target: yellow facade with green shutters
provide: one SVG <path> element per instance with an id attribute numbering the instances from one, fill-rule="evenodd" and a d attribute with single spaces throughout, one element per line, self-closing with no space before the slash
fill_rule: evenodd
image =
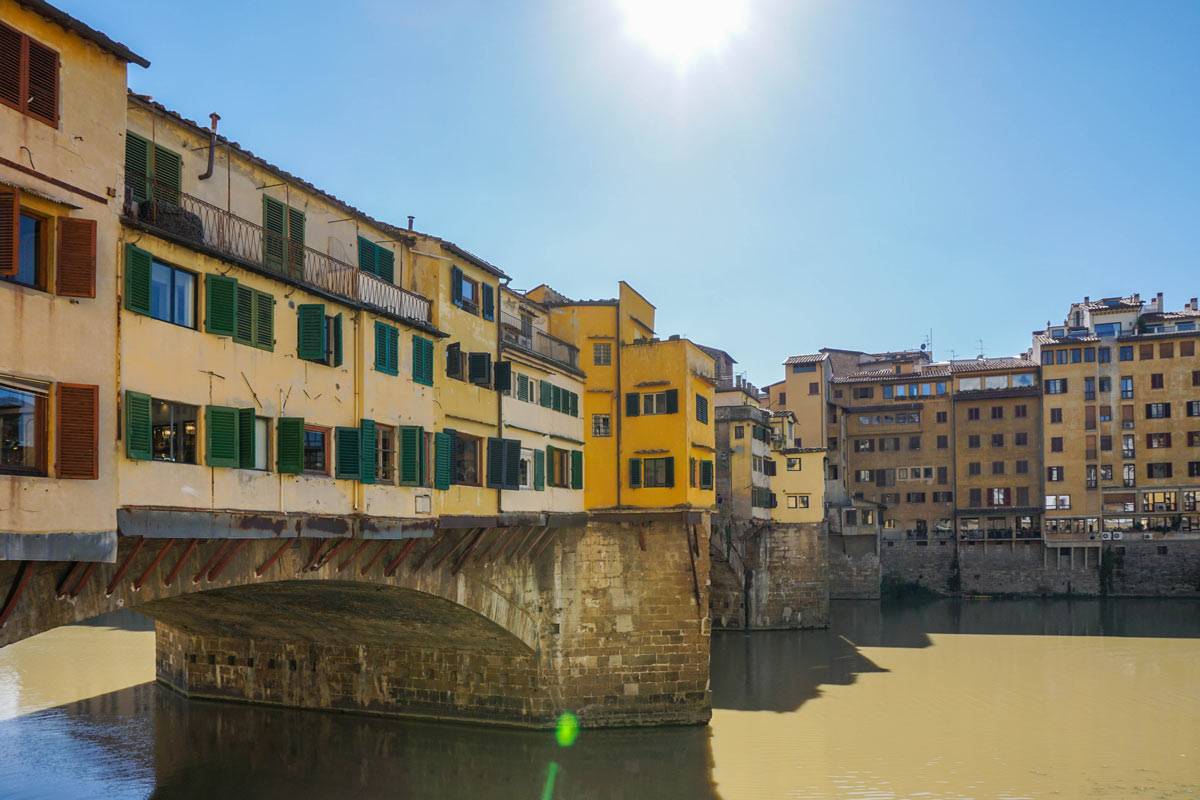
<path id="1" fill-rule="evenodd" d="M 588 510 L 612 509 L 709 508 L 714 504 L 715 437 L 713 423 L 713 359 L 691 341 L 673 336 L 665 341 L 654 337 L 654 306 L 623 281 L 616 300 L 570 301 L 546 286 L 536 287 L 528 296 L 551 310 L 551 333 L 581 345 L 581 367 L 587 376 L 584 383 L 583 418 L 586 445 L 585 502 Z"/>

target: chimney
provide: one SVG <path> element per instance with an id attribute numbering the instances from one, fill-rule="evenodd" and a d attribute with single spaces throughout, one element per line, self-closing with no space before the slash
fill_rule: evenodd
<path id="1" fill-rule="evenodd" d="M 1088 304 L 1090 301 L 1090 296 L 1085 296 L 1084 299 L 1084 304 Z"/>
<path id="2" fill-rule="evenodd" d="M 1156 296 L 1155 305 L 1155 310 L 1159 312 L 1164 311 L 1163 296 L 1163 292 L 1158 292 Z"/>
<path id="3" fill-rule="evenodd" d="M 1193 297 L 1190 302 L 1191 310 L 1196 311 L 1200 311 L 1200 304 L 1198 304 L 1198 300 L 1200 300 L 1200 298 Z"/>
<path id="4" fill-rule="evenodd" d="M 414 216 L 409 214 L 407 218 L 408 220 L 408 230 L 411 231 L 414 229 Z"/>

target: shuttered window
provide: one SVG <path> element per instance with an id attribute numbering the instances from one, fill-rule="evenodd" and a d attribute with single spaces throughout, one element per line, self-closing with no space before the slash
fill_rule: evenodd
<path id="1" fill-rule="evenodd" d="M 641 473 L 642 464 L 641 459 L 633 458 L 628 462 L 629 484 L 630 488 L 639 488 L 642 486 Z"/>
<path id="2" fill-rule="evenodd" d="M 127 131 L 125 149 L 125 181 L 127 196 L 140 203 L 157 200 L 176 206 L 179 202 L 179 194 L 182 189 L 182 157 L 178 153 L 154 143 L 131 131 Z"/>
<path id="3" fill-rule="evenodd" d="M 126 390 L 125 395 L 125 436 L 127 457 L 134 460 L 151 460 L 153 454 L 151 425 L 151 396 Z"/>
<path id="4" fill-rule="evenodd" d="M 125 262 L 125 305 L 127 309 L 138 314 L 151 315 L 151 287 L 152 257 L 149 253 L 127 244 Z"/>
<path id="5" fill-rule="evenodd" d="M 505 439 L 492 437 L 487 440 L 487 486 L 491 488 L 514 490 L 520 489 L 520 464 L 521 448 L 519 440 Z"/>
<path id="6" fill-rule="evenodd" d="M 20 236 L 19 192 L 14 188 L 0 185 L 0 277 L 17 277 L 20 263 L 18 251 Z"/>
<path id="7" fill-rule="evenodd" d="M 59 117 L 59 56 L 57 52 L 4 24 L 0 24 L 0 102 L 49 125 L 57 128 Z"/>
<path id="8" fill-rule="evenodd" d="M 376 244 L 365 238 L 360 236 L 357 241 L 359 268 L 390 283 L 395 283 L 394 268 L 395 257 L 393 251 Z"/>
<path id="9" fill-rule="evenodd" d="M 709 421 L 709 410 L 707 398 L 700 394 L 696 394 L 696 419 L 706 425 Z"/>
<path id="10" fill-rule="evenodd" d="M 434 435 L 435 461 L 434 489 L 449 490 L 453 465 L 453 436 L 444 432 L 439 432 Z"/>
<path id="11" fill-rule="evenodd" d="M 360 481 L 365 484 L 372 484 L 376 483 L 378 446 L 375 421 L 361 418 L 359 428 L 360 452 L 361 458 Z M 384 475 L 388 474 L 385 468 Z"/>
<path id="12" fill-rule="evenodd" d="M 95 298 L 96 258 L 96 224 L 94 220 L 65 217 L 58 217 L 58 254 L 56 265 L 55 294 L 62 296 L 85 298 Z"/>
<path id="13" fill-rule="evenodd" d="M 399 431 L 399 485 L 418 486 L 424 483 L 423 467 L 424 429 L 418 426 L 400 426 Z"/>
<path id="14" fill-rule="evenodd" d="M 433 342 L 421 336 L 413 335 L 413 378 L 414 382 L 429 386 L 433 385 Z"/>
<path id="15" fill-rule="evenodd" d="M 275 301 L 272 295 L 238 284 L 236 288 L 236 313 L 234 341 L 269 351 L 273 349 L 274 339 L 273 328 L 274 306 Z"/>
<path id="16" fill-rule="evenodd" d="M 99 422 L 98 401 L 99 386 L 59 383 L 56 387 L 56 428 L 57 444 L 56 475 L 61 479 L 98 479 Z"/>
<path id="17" fill-rule="evenodd" d="M 300 474 L 304 472 L 305 427 L 305 419 L 296 417 L 280 417 L 277 422 L 277 472 L 287 474 Z"/>
<path id="18" fill-rule="evenodd" d="M 238 284 L 236 279 L 209 273 L 205 278 L 205 324 L 207 332 L 237 338 L 237 298 Z"/>
<path id="19" fill-rule="evenodd" d="M 242 408 L 237 410 L 237 419 L 238 467 L 244 469 L 257 469 L 257 419 L 255 409 L 251 408 Z M 264 463 L 262 469 L 267 468 Z"/>
<path id="20" fill-rule="evenodd" d="M 327 317 L 324 304 L 302 304 L 297 307 L 297 355 L 301 359 L 337 367 L 342 364 L 342 314 Z"/>
<path id="21" fill-rule="evenodd" d="M 358 479 L 361 474 L 362 462 L 360 429 L 356 427 L 336 427 L 335 432 L 335 477 L 339 479 Z"/>
<path id="22" fill-rule="evenodd" d="M 394 376 L 398 375 L 398 342 L 399 332 L 396 327 L 376 320 L 375 325 L 375 352 L 374 365 L 376 370 Z"/>
<path id="23" fill-rule="evenodd" d="M 506 393 L 510 393 L 512 389 L 512 364 L 508 361 L 499 361 L 494 364 L 493 371 L 493 384 L 496 391 Z"/>
<path id="24" fill-rule="evenodd" d="M 264 263 L 267 268 L 297 277 L 303 277 L 305 260 L 305 213 L 272 198 L 263 196 L 263 227 L 264 231 L 263 250 Z"/>
<path id="25" fill-rule="evenodd" d="M 485 320 L 494 321 L 495 317 L 495 290 L 492 285 L 484 283 L 480 285 L 481 291 L 481 304 L 482 315 Z"/>
<path id="26" fill-rule="evenodd" d="M 544 491 L 546 483 L 546 465 L 545 452 L 540 449 L 536 449 L 533 454 L 534 456 L 534 489 L 538 491 Z"/>
<path id="27" fill-rule="evenodd" d="M 491 385 L 492 357 L 490 353 L 479 353 L 473 352 L 468 354 L 468 382 L 481 386 L 486 387 Z"/>
<path id="28" fill-rule="evenodd" d="M 701 460 L 699 464 L 700 477 L 699 482 L 699 488 L 706 490 L 713 490 L 714 470 L 714 463 L 710 460 Z"/>
<path id="29" fill-rule="evenodd" d="M 209 466 L 220 467 L 240 467 L 239 429 L 239 409 L 212 405 L 205 408 L 206 448 L 206 462 Z"/>
<path id="30" fill-rule="evenodd" d="M 577 490 L 583 489 L 583 451 L 571 451 L 571 488 Z"/>

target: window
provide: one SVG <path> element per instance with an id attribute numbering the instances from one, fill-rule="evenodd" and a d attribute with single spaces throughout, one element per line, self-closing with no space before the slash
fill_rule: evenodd
<path id="1" fill-rule="evenodd" d="M 1109 347 L 1100 347 L 1098 350 L 1098 363 L 1111 363 L 1111 351 Z M 1101 326 L 1097 326 L 1098 330 Z"/>
<path id="2" fill-rule="evenodd" d="M 481 439 L 456 431 L 453 437 L 453 483 L 472 486 L 481 486 L 480 456 L 479 451 Z"/>
<path id="3" fill-rule="evenodd" d="M 991 447 L 1004 447 L 1004 434 L 1000 433 L 996 434 L 992 434 L 991 439 Z"/>
<path id="4" fill-rule="evenodd" d="M 605 413 L 603 414 L 592 414 L 592 436 L 602 438 L 611 436 L 611 419 L 610 414 Z"/>
<path id="5" fill-rule="evenodd" d="M 1088 348 L 1084 349 L 1084 361 L 1087 363 L 1092 363 L 1096 361 L 1096 350 L 1093 346 Z"/>
<path id="6" fill-rule="evenodd" d="M 1174 357 L 1174 342 L 1161 342 L 1159 345 L 1159 359 L 1169 359 Z"/>
<path id="7" fill-rule="evenodd" d="M 1053 365 L 1055 360 L 1053 350 L 1046 349 L 1041 352 L 1041 363 L 1046 366 Z"/>
<path id="8" fill-rule="evenodd" d="M 1066 364 L 1068 357 L 1068 349 L 1061 349 L 1056 351 L 1056 364 Z"/>
<path id="9" fill-rule="evenodd" d="M 399 330 L 395 326 L 375 320 L 374 332 L 375 336 L 374 369 L 393 376 L 399 375 Z"/>
<path id="10" fill-rule="evenodd" d="M 1014 444 L 1017 446 L 1028 446 L 1028 432 L 1018 432 L 1014 434 Z"/>
<path id="11" fill-rule="evenodd" d="M 389 283 L 395 283 L 394 267 L 395 263 L 395 255 L 393 250 L 385 248 L 359 235 L 357 239 L 357 251 L 359 268 L 363 271 L 373 275 Z"/>
<path id="12" fill-rule="evenodd" d="M 342 315 L 331 316 L 325 315 L 325 306 L 321 304 L 301 304 L 297 306 L 298 322 L 298 358 L 335 367 L 342 365 Z M 214 276 L 210 275 L 206 277 L 206 284 L 210 282 Z M 211 309 L 206 314 L 211 323 L 212 315 Z M 210 293 L 206 299 L 211 307 L 212 301 Z"/>
<path id="13" fill-rule="evenodd" d="M 836 452 L 838 448 L 838 437 L 828 437 L 827 442 L 827 449 L 832 452 Z M 800 440 L 797 438 L 797 442 Z"/>
<path id="14" fill-rule="evenodd" d="M 468 313 L 475 315 L 480 314 L 482 305 L 483 317 L 490 320 L 494 317 L 493 309 L 489 309 L 487 300 L 491 299 L 495 289 L 489 285 L 482 285 L 475 280 L 464 275 L 459 267 L 451 266 L 451 283 L 452 303 Z"/>
<path id="15" fill-rule="evenodd" d="M 875 439 L 854 439 L 854 452 L 875 452 Z"/>
<path id="16" fill-rule="evenodd" d="M 1011 489 L 1007 488 L 992 488 L 988 490 L 988 505 L 991 507 L 1001 507 L 1011 505 Z"/>
<path id="17" fill-rule="evenodd" d="M 393 484 L 395 480 L 396 449 L 397 449 L 396 429 L 391 426 L 376 424 L 374 428 L 375 432 L 375 482 L 379 484 Z"/>
<path id="18" fill-rule="evenodd" d="M 1119 349 L 1119 360 L 1123 362 L 1128 361 L 1133 361 L 1133 346 L 1121 346 Z"/>
<path id="19" fill-rule="evenodd" d="M 932 493 L 932 502 L 937 503 L 949 503 L 953 502 L 953 492 L 944 491 L 942 492 L 936 492 Z"/>
<path id="20" fill-rule="evenodd" d="M 852 389 L 852 399 L 873 399 L 874 390 L 873 387 L 860 387 Z"/>
<path id="21" fill-rule="evenodd" d="M 819 394 L 819 382 L 810 382 L 809 384 L 808 391 L 809 395 L 815 395 Z"/>
<path id="22" fill-rule="evenodd" d="M 20 385 L 0 385 L 0 465 L 0 474 L 46 475 L 47 467 L 47 425 L 46 420 L 49 385 L 22 381 Z"/>
<path id="23" fill-rule="evenodd" d="M 1070 351 L 1070 363 L 1074 364 L 1082 362 L 1082 353 L 1080 348 L 1072 348 Z"/>
<path id="24" fill-rule="evenodd" d="M 1086 377 L 1084 380 L 1084 400 L 1095 400 L 1095 379 L 1092 377 Z"/>
<path id="25" fill-rule="evenodd" d="M 301 273 L 305 265 L 305 215 L 303 211 L 286 205 L 278 200 L 263 196 L 263 250 L 264 264 L 268 269 L 282 272 Z M 161 185 L 162 179 L 156 166 L 156 181 Z M 156 160 L 158 157 L 158 148 L 156 148 Z"/>
<path id="26" fill-rule="evenodd" d="M 948 449 L 948 436 L 944 435 L 938 435 L 936 438 L 936 445 L 937 449 Z"/>
<path id="27" fill-rule="evenodd" d="M 433 341 L 414 334 L 413 339 L 413 360 L 412 373 L 414 382 L 428 386 L 433 386 Z"/>
<path id="28" fill-rule="evenodd" d="M 489 437 L 487 441 L 487 466 L 486 485 L 490 488 L 512 490 L 519 490 L 521 483 L 520 473 L 521 461 L 521 444 L 520 440 Z M 559 467 L 556 454 L 560 451 L 555 448 L 547 448 L 547 461 L 555 468 Z M 557 473 L 553 476 L 557 479 Z"/>
<path id="29" fill-rule="evenodd" d="M 1014 416 L 1017 418 L 1027 418 L 1027 405 L 1022 404 L 1020 405 L 1016 405 L 1014 409 Z"/>
<path id="30" fill-rule="evenodd" d="M 648 458 L 642 460 L 643 470 L 643 485 L 647 488 L 666 488 L 674 486 L 674 458 Z"/>
<path id="31" fill-rule="evenodd" d="M 1200 446 L 1200 431 L 1191 431 L 1187 433 L 1187 445 L 1190 447 L 1196 447 Z"/>
<path id="32" fill-rule="evenodd" d="M 1200 477 L 1200 461 L 1188 462 L 1188 477 Z"/>
<path id="33" fill-rule="evenodd" d="M 802 467 L 802 459 L 793 457 L 789 457 L 786 461 L 786 467 L 787 471 L 801 471 Z"/>
<path id="34" fill-rule="evenodd" d="M 968 475 L 973 476 L 981 475 L 981 462 L 968 462 Z"/>
<path id="35" fill-rule="evenodd" d="M 1169 433 L 1150 433 L 1146 434 L 1146 444 L 1148 449 L 1163 449 L 1171 447 L 1171 434 Z"/>
<path id="36" fill-rule="evenodd" d="M 1065 394 L 1067 391 L 1068 383 L 1067 379 L 1052 379 L 1045 382 L 1046 388 L 1046 394 Z"/>
<path id="37" fill-rule="evenodd" d="M 922 441 L 920 436 L 910 436 L 908 443 L 908 450 L 921 450 L 921 441 Z"/>
<path id="38" fill-rule="evenodd" d="M 1063 479 L 1063 467 L 1059 466 L 1051 466 L 1047 468 L 1047 480 L 1050 482 L 1061 482 Z"/>
<path id="39" fill-rule="evenodd" d="M 534 475 L 535 471 L 534 462 L 534 450 L 526 448 L 520 451 L 519 472 L 519 488 L 522 490 L 530 490 L 534 489 Z"/>
<path id="40" fill-rule="evenodd" d="M 872 470 L 855 470 L 855 481 L 861 483 L 871 483 L 873 480 Z"/>
<path id="41" fill-rule="evenodd" d="M 711 460 L 701 460 L 699 463 L 699 488 L 703 490 L 712 490 L 714 485 L 714 462 Z M 774 507 L 774 501 L 771 506 Z"/>
<path id="42" fill-rule="evenodd" d="M 1200 399 L 1186 402 L 1186 416 L 1191 417 L 1200 417 Z"/>
<path id="43" fill-rule="evenodd" d="M 1107 377 L 1101 377 L 1099 380 L 1099 389 L 1100 393 L 1111 393 L 1111 378 Z"/>
<path id="44" fill-rule="evenodd" d="M 640 412 L 644 415 L 654 415 L 674 413 L 678 412 L 677 395 L 677 390 L 672 389 L 664 392 L 646 393 L 641 396 L 642 407 Z"/>
<path id="45" fill-rule="evenodd" d="M 1113 446 L 1112 435 L 1102 435 L 1100 438 L 1100 451 L 1111 451 Z"/>
<path id="46" fill-rule="evenodd" d="M 1018 460 L 1015 464 L 1015 472 L 1018 474 L 1028 474 L 1029 470 L 1029 462 L 1026 460 Z"/>
<path id="47" fill-rule="evenodd" d="M 1005 474 L 1005 461 L 992 461 L 992 475 L 1001 475 Z"/>
<path id="48" fill-rule="evenodd" d="M 906 502 L 910 504 L 922 504 L 926 502 L 926 493 L 922 492 L 911 492 L 906 494 Z"/>
<path id="49" fill-rule="evenodd" d="M 882 452 L 898 452 L 900 449 L 899 444 L 900 440 L 899 437 L 885 437 L 879 439 L 879 450 Z"/>
<path id="50" fill-rule="evenodd" d="M 981 447 L 981 440 L 979 435 L 968 435 L 968 448 L 974 449 Z"/>
<path id="51" fill-rule="evenodd" d="M 1064 446 L 1064 441 L 1063 437 L 1051 437 L 1051 452 L 1063 452 Z"/>
<path id="52" fill-rule="evenodd" d="M 1056 424 L 1062 423 L 1063 419 L 1062 408 L 1050 408 L 1050 423 Z"/>
<path id="53" fill-rule="evenodd" d="M 948 420 L 948 412 L 942 411 L 938 411 L 936 414 L 936 423 L 946 423 Z"/>
<path id="54" fill-rule="evenodd" d="M 1134 458 L 1135 453 L 1134 444 L 1134 436 L 1130 434 L 1122 435 L 1122 453 L 1124 458 Z"/>
<path id="55" fill-rule="evenodd" d="M 1161 462 L 1159 463 L 1147 463 L 1147 477 L 1151 479 L 1163 479 L 1172 477 L 1172 462 Z"/>
<path id="56" fill-rule="evenodd" d="M 1098 483 L 1097 476 L 1097 469 L 1096 465 L 1087 465 L 1085 468 L 1085 476 L 1086 488 L 1092 489 L 1097 488 Z"/>
<path id="57" fill-rule="evenodd" d="M 1152 373 L 1150 376 L 1150 389 L 1160 389 L 1164 388 L 1164 373 Z"/>
<path id="58" fill-rule="evenodd" d="M 59 80 L 59 57 L 57 52 L 26 35 L 6 25 L 0 24 L 0 74 L 4 75 L 0 83 L 0 102 L 53 127 L 58 128 Z"/>
<path id="59" fill-rule="evenodd" d="M 967 419 L 970 421 L 975 421 L 980 419 L 980 409 L 976 407 L 972 408 L 968 408 L 967 412 Z"/>
<path id="60" fill-rule="evenodd" d="M 17 192 L 0 186 L 0 203 L 7 207 L 0 209 L 0 221 L 6 229 L 12 224 L 13 214 L 17 216 L 17 239 L 15 243 L 16 259 L 12 260 L 10 252 L 0 255 L 0 276 L 3 280 L 43 291 L 47 290 L 46 266 L 47 228 L 48 220 L 19 208 L 17 204 Z M 11 248 L 15 244 L 10 241 L 5 244 Z M 0 24 L 0 33 L 4 28 Z"/>
<path id="61" fill-rule="evenodd" d="M 734 430 L 734 439 L 743 439 L 745 434 L 744 426 L 736 426 Z"/>
<path id="62" fill-rule="evenodd" d="M 1136 486 L 1136 466 L 1133 464 L 1127 464 L 1123 466 L 1123 485 L 1128 488 Z"/>
<path id="63" fill-rule="evenodd" d="M 1101 405 L 1099 408 L 1099 418 L 1100 422 L 1111 422 L 1112 416 L 1112 410 L 1110 405 Z"/>
<path id="64" fill-rule="evenodd" d="M 597 366 L 607 366 L 612 364 L 612 343 L 608 342 L 597 342 L 593 344 L 593 364 Z"/>
<path id="65" fill-rule="evenodd" d="M 1139 346 L 1139 360 L 1143 361 L 1148 360 L 1152 360 L 1154 357 L 1154 346 L 1151 342 L 1150 344 L 1143 344 Z"/>
<path id="66" fill-rule="evenodd" d="M 328 475 L 329 449 L 329 428 L 307 425 L 304 429 L 304 440 L 303 469 L 305 473 Z"/>
<path id="67" fill-rule="evenodd" d="M 1200 370 L 1194 370 L 1192 373 L 1192 386 L 1200 386 Z"/>
<path id="68" fill-rule="evenodd" d="M 706 425 L 709 421 L 709 404 L 707 398 L 700 394 L 696 394 L 696 420 Z"/>
<path id="69" fill-rule="evenodd" d="M 778 403 L 781 405 L 785 405 L 787 401 L 785 392 L 780 392 L 778 398 Z"/>
<path id="70" fill-rule="evenodd" d="M 1146 419 L 1161 419 L 1170 418 L 1170 403 L 1150 403 L 1145 406 Z"/>
<path id="71" fill-rule="evenodd" d="M 805 509 L 809 508 L 810 500 L 810 495 L 787 495 L 787 507 L 793 509 Z"/>

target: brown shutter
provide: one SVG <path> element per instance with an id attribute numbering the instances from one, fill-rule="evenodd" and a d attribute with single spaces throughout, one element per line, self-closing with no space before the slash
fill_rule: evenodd
<path id="1" fill-rule="evenodd" d="M 17 251 L 19 239 L 19 193 L 17 189 L 5 186 L 0 186 L 0 276 L 16 276 L 19 264 Z"/>
<path id="2" fill-rule="evenodd" d="M 28 114 L 53 126 L 58 127 L 59 56 L 57 52 L 29 38 L 28 43 L 28 77 L 27 110 Z"/>
<path id="3" fill-rule="evenodd" d="M 95 298 L 96 250 L 96 220 L 58 217 L 58 253 L 55 292 L 61 296 Z"/>
<path id="4" fill-rule="evenodd" d="M 98 479 L 98 386 L 59 383 L 56 387 L 56 422 L 57 454 L 56 474 L 59 478 L 82 479 Z"/>
<path id="5" fill-rule="evenodd" d="M 1122 405 L 1122 423 L 1130 423 L 1134 422 L 1134 407 L 1131 405 Z"/>

